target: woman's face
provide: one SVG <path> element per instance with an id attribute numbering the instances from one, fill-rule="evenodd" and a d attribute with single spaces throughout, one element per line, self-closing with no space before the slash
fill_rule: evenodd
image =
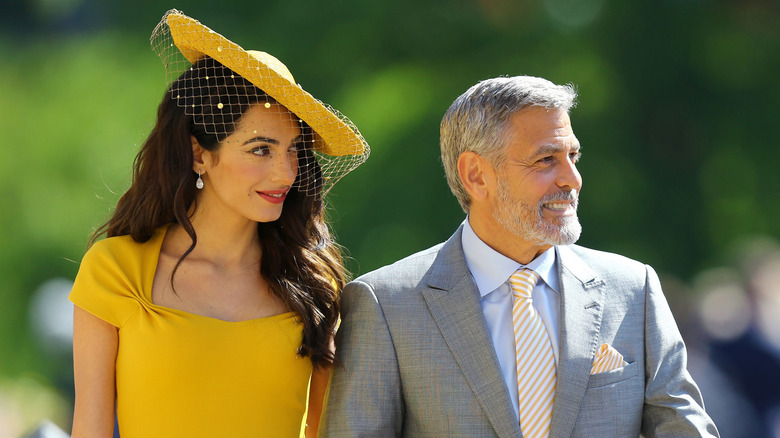
<path id="1" fill-rule="evenodd" d="M 298 118 L 281 105 L 260 103 L 253 106 L 243 115 L 234 132 L 222 142 L 216 152 L 203 151 L 201 168 L 196 163 L 196 169 L 202 169 L 204 184 L 198 203 L 198 209 L 211 216 L 216 214 L 241 221 L 268 222 L 277 220 L 281 214 L 284 201 L 298 173 L 297 151 L 303 140 Z"/>

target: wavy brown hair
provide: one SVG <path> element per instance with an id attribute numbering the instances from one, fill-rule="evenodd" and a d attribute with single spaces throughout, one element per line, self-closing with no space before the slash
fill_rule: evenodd
<path id="1" fill-rule="evenodd" d="M 171 284 L 181 262 L 190 254 L 197 244 L 197 237 L 188 213 L 197 202 L 191 136 L 195 137 L 202 147 L 213 152 L 219 149 L 221 141 L 234 131 L 242 115 L 253 105 L 275 101 L 251 83 L 210 57 L 200 60 L 171 84 L 159 105 L 156 124 L 134 161 L 132 184 L 120 199 L 112 216 L 91 236 L 90 245 L 102 235 L 109 237 L 128 235 L 138 242 L 148 241 L 158 227 L 177 222 L 192 239 L 192 244 L 180 258 L 171 276 Z M 262 254 L 260 273 L 268 281 L 271 292 L 281 299 L 303 325 L 303 338 L 298 355 L 308 356 L 316 368 L 330 366 L 335 358 L 329 345 L 339 316 L 339 293 L 348 279 L 339 247 L 333 240 L 325 220 L 324 204 L 320 192 L 308 196 L 296 187 L 321 186 L 322 175 L 310 148 L 299 147 L 299 162 L 315 162 L 299 172 L 295 183 L 286 198 L 280 218 L 276 221 L 257 224 Z M 312 129 L 300 121 L 304 144 L 311 144 Z M 213 79 L 209 87 L 187 86 L 208 75 Z M 217 111 L 218 102 L 228 108 Z M 216 125 L 223 135 L 213 134 Z"/>

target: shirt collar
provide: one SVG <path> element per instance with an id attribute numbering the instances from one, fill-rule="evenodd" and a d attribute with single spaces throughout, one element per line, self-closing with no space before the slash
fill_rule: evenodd
<path id="1" fill-rule="evenodd" d="M 519 263 L 497 252 L 480 239 L 471 227 L 468 216 L 464 221 L 461 241 L 467 266 L 470 271 L 482 297 L 497 289 L 506 282 L 514 272 L 524 266 L 535 271 L 543 282 L 556 292 L 560 291 L 558 278 L 555 274 L 556 254 L 553 246 L 537 257 L 527 265 Z"/>

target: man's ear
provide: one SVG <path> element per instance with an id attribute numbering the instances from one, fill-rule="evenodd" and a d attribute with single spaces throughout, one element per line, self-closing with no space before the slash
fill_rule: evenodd
<path id="1" fill-rule="evenodd" d="M 490 163 L 478 154 L 472 151 L 467 151 L 460 154 L 457 164 L 458 173 L 460 180 L 472 201 L 478 201 L 485 200 L 493 190 L 495 183 L 495 173 Z"/>

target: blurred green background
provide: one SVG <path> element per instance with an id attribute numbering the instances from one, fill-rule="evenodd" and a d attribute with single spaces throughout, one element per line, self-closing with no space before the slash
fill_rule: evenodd
<path id="1" fill-rule="evenodd" d="M 74 278 L 90 232 L 104 220 L 128 184 L 132 159 L 151 127 L 166 84 L 162 66 L 149 47 L 148 37 L 166 9 L 176 7 L 246 48 L 265 50 L 284 61 L 304 88 L 353 119 L 373 149 L 369 161 L 340 182 L 328 198 L 333 228 L 352 258 L 348 264 L 355 276 L 446 239 L 464 217 L 446 184 L 438 152 L 438 121 L 455 97 L 480 79 L 502 75 L 530 74 L 578 86 L 581 104 L 572 113 L 573 127 L 583 146 L 580 216 L 584 229 L 580 244 L 623 254 L 651 264 L 663 275 L 673 305 L 697 294 L 689 285 L 702 271 L 729 263 L 736 247 L 755 236 L 780 237 L 780 181 L 776 131 L 780 93 L 780 5 L 777 1 L 671 0 L 639 1 L 596 0 L 362 1 L 187 1 L 165 4 L 158 1 L 106 2 L 95 0 L 3 0 L 0 6 L 0 434 L 11 437 L 47 416 L 68 431 L 72 391 L 71 358 L 59 338 L 38 328 L 56 317 L 33 310 L 40 291 Z"/>

